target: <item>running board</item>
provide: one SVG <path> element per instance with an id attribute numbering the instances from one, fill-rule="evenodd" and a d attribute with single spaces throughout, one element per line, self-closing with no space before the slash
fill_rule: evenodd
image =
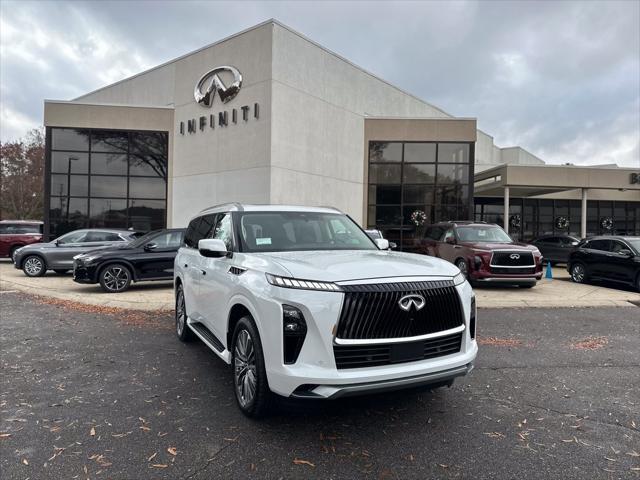
<path id="1" fill-rule="evenodd" d="M 224 347 L 221 341 L 203 324 L 199 322 L 195 322 L 188 318 L 187 323 L 188 327 L 212 350 L 226 362 L 230 364 L 230 354 Z"/>

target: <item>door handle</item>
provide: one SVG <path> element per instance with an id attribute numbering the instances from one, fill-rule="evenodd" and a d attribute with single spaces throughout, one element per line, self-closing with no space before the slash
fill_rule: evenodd
<path id="1" fill-rule="evenodd" d="M 206 275 L 207 272 L 205 270 L 201 269 L 199 269 L 202 274 L 202 275 Z"/>

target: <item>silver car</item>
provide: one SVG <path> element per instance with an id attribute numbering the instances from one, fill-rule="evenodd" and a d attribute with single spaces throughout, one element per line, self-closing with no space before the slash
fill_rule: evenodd
<path id="1" fill-rule="evenodd" d="M 22 269 L 27 276 L 32 277 L 43 276 L 47 270 L 52 270 L 59 274 L 63 274 L 73 269 L 73 257 L 81 253 L 103 247 L 121 244 L 125 245 L 141 234 L 134 231 L 106 229 L 83 229 L 67 233 L 50 242 L 32 244 L 21 248 L 16 251 L 13 258 L 15 268 Z"/>

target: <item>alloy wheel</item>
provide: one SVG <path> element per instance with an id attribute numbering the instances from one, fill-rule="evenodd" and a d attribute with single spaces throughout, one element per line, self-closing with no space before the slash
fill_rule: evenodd
<path id="1" fill-rule="evenodd" d="M 129 281 L 129 272 L 124 267 L 117 266 L 107 268 L 103 274 L 104 284 L 108 290 L 115 292 L 122 290 L 128 285 Z"/>
<path id="2" fill-rule="evenodd" d="M 458 260 L 458 261 L 456 264 L 456 265 L 460 270 L 462 274 L 466 277 L 468 276 L 468 270 L 466 261 L 462 260 Z"/>
<path id="3" fill-rule="evenodd" d="M 184 296 L 183 289 L 179 287 L 176 300 L 176 330 L 179 337 L 182 336 L 185 327 L 186 319 Z"/>
<path id="4" fill-rule="evenodd" d="M 585 271 L 584 267 L 580 264 L 577 264 L 572 267 L 571 272 L 571 277 L 574 282 L 579 283 L 583 283 L 585 280 Z"/>
<path id="5" fill-rule="evenodd" d="M 243 329 L 238 333 L 235 344 L 234 355 L 234 376 L 236 392 L 237 397 L 241 406 L 245 407 L 251 403 L 255 397 L 257 384 L 255 352 L 252 338 L 247 330 Z"/>
<path id="6" fill-rule="evenodd" d="M 42 260 L 37 257 L 30 257 L 25 261 L 24 265 L 24 269 L 29 276 L 35 276 L 39 275 L 44 267 Z"/>

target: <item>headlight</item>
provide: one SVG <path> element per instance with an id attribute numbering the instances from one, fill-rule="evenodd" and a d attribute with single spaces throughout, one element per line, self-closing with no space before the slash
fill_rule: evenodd
<path id="1" fill-rule="evenodd" d="M 89 256 L 78 255 L 73 258 L 76 259 L 80 260 L 84 263 L 87 264 L 91 263 L 100 257 L 97 255 L 87 255 Z"/>
<path id="2" fill-rule="evenodd" d="M 466 279 L 465 275 L 461 272 L 460 273 L 456 275 L 453 279 L 454 285 L 457 286 L 463 284 L 466 280 Z"/>
<path id="3" fill-rule="evenodd" d="M 334 283 L 328 282 L 305 280 L 278 276 L 266 273 L 266 277 L 268 282 L 272 285 L 284 288 L 315 290 L 328 291 L 341 291 L 340 287 Z"/>

